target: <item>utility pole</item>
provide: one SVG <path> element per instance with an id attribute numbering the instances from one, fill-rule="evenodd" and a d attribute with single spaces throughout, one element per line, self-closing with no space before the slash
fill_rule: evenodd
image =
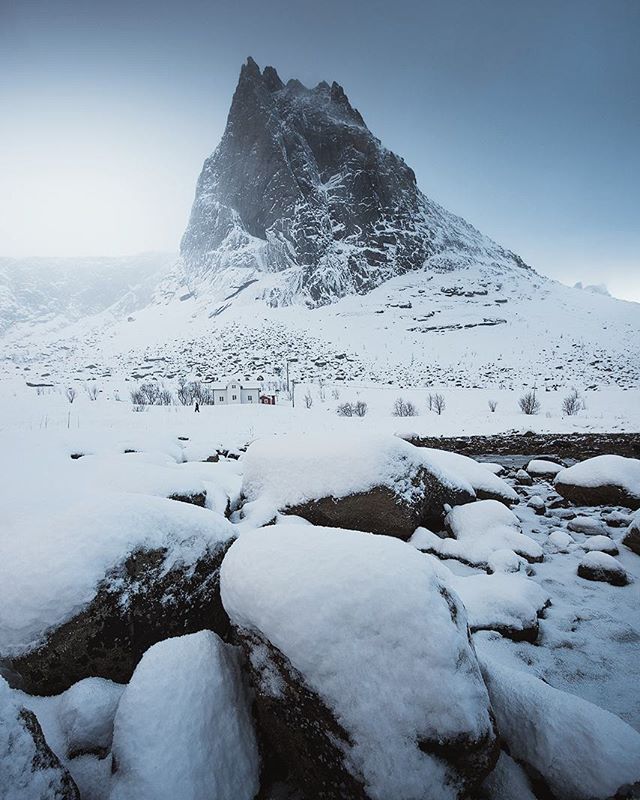
<path id="1" fill-rule="evenodd" d="M 289 364 L 298 362 L 298 358 L 287 358 L 286 361 L 286 375 L 287 391 L 290 395 L 291 391 L 289 373 Z"/>
<path id="2" fill-rule="evenodd" d="M 295 380 L 292 380 L 291 383 L 292 391 L 291 395 L 292 403 L 292 408 L 295 408 Z"/>

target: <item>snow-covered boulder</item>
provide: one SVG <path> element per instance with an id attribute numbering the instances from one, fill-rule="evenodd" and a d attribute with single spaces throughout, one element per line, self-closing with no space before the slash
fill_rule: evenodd
<path id="1" fill-rule="evenodd" d="M 447 584 L 454 589 L 462 600 L 466 610 L 470 628 L 472 632 L 480 630 L 494 630 L 513 640 L 535 642 L 538 636 L 538 619 L 549 602 L 549 595 L 540 585 L 522 575 L 502 574 L 497 573 L 489 575 L 483 574 L 460 577 L 452 575 Z"/>
<path id="2" fill-rule="evenodd" d="M 602 522 L 598 519 L 584 515 L 580 515 L 568 521 L 567 528 L 571 531 L 577 533 L 581 533 L 588 536 L 598 536 L 606 534 L 606 528 Z"/>
<path id="3" fill-rule="evenodd" d="M 563 800 L 603 800 L 614 797 L 621 788 L 640 782 L 640 734 L 618 717 L 576 696 L 557 690 L 530 674 L 516 670 L 484 657 L 480 648 L 480 660 L 501 736 L 507 745 L 511 756 L 527 766 L 532 775 L 543 780 L 556 798 Z M 620 797 L 638 796 L 620 792 Z"/>
<path id="4" fill-rule="evenodd" d="M 638 555 L 640 555 L 640 512 L 637 512 L 622 539 L 622 543 Z"/>
<path id="5" fill-rule="evenodd" d="M 411 539 L 411 544 L 421 550 L 443 558 L 453 558 L 484 569 L 490 569 L 493 555 L 498 551 L 508 550 L 530 562 L 537 562 L 543 559 L 543 550 L 532 538 L 521 533 L 519 521 L 515 514 L 498 501 L 492 500 L 485 500 L 453 508 L 446 516 L 445 523 L 452 537 L 442 538 L 423 528 L 419 528 Z"/>
<path id="6" fill-rule="evenodd" d="M 59 724 L 65 740 L 67 757 L 72 758 L 88 753 L 103 756 L 107 754 L 111 747 L 114 716 L 123 691 L 124 686 L 105 679 L 92 677 L 79 681 L 63 693 L 60 697 L 58 709 Z"/>
<path id="7" fill-rule="evenodd" d="M 518 495 L 512 487 L 487 468 L 487 464 L 482 464 L 467 456 L 453 452 L 428 448 L 422 448 L 432 463 L 468 482 L 473 488 L 478 499 L 494 499 L 510 505 L 519 501 Z"/>
<path id="8" fill-rule="evenodd" d="M 0 677 L 0 796 L 5 800 L 81 800 L 76 784 L 48 745 L 36 716 L 18 703 L 5 680 Z"/>
<path id="9" fill-rule="evenodd" d="M 25 690 L 37 694 L 58 694 L 85 677 L 97 676 L 126 683 L 143 652 L 155 642 L 171 635 L 188 633 L 208 627 L 224 633 L 229 623 L 219 598 L 219 570 L 222 559 L 235 535 L 235 528 L 220 515 L 197 507 L 160 498 L 105 493 L 91 496 L 49 517 L 45 529 L 40 514 L 31 520 L 25 515 L 19 537 L 5 536 L 0 541 L 0 654 L 23 679 Z"/>
<path id="10" fill-rule="evenodd" d="M 209 797 L 218 800 L 252 800 L 259 789 L 259 757 L 248 700 L 239 665 L 237 649 L 225 644 L 212 632 L 204 630 L 197 633 L 165 640 L 154 645 L 143 656 L 122 696 L 114 723 L 113 754 L 114 772 L 109 800 L 178 800 L 202 800 Z"/>
<path id="11" fill-rule="evenodd" d="M 626 586 L 629 582 L 629 577 L 624 567 L 618 560 L 604 552 L 597 551 L 587 552 L 579 563 L 577 572 L 578 576 L 588 580 L 604 582 L 617 586 Z"/>
<path id="12" fill-rule="evenodd" d="M 554 530 L 550 532 L 547 542 L 555 552 L 568 552 L 576 543 L 572 536 L 564 530 Z"/>
<path id="13" fill-rule="evenodd" d="M 543 478 L 554 478 L 558 473 L 564 469 L 563 465 L 543 459 L 532 459 L 528 464 L 525 471 L 531 476 Z"/>
<path id="14" fill-rule="evenodd" d="M 455 471 L 442 466 L 425 451 L 391 435 L 343 433 L 339 436 L 326 434 L 290 435 L 267 437 L 251 444 L 244 458 L 243 494 L 248 504 L 260 503 L 273 517 L 278 510 L 302 517 L 314 524 L 381 533 L 407 539 L 419 525 L 442 520 L 445 504 L 456 505 L 474 500 L 475 493 L 470 483 Z M 500 480 L 478 467 L 488 479 Z"/>
<path id="15" fill-rule="evenodd" d="M 558 473 L 554 483 L 556 490 L 564 497 L 579 505 L 620 505 L 633 509 L 640 509 L 640 460 L 616 455 L 601 455 L 581 462 Z"/>
<path id="16" fill-rule="evenodd" d="M 609 555 L 614 556 L 618 555 L 619 550 L 615 542 L 609 537 L 605 535 L 596 535 L 588 538 L 581 546 L 584 549 L 588 551 L 597 551 L 606 553 Z"/>
<path id="17" fill-rule="evenodd" d="M 470 641 L 464 607 L 438 576 L 429 559 L 394 538 L 358 532 L 298 525 L 278 525 L 244 534 L 230 548 L 223 564 L 221 579 L 222 599 L 250 663 L 251 680 L 256 691 L 256 711 L 263 733 L 311 796 L 384 800 L 428 800 L 454 797 L 479 783 L 494 765 L 497 752 L 490 708 Z"/>

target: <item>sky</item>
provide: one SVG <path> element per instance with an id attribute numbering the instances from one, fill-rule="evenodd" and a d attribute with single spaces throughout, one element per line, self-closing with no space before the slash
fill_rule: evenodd
<path id="1" fill-rule="evenodd" d="M 640 301 L 640 0 L 291 0 L 184 0 L 178 3 L 161 0 L 0 0 L 0 256 L 126 255 L 146 251 L 176 251 L 186 224 L 202 162 L 220 140 L 241 64 L 251 54 L 261 67 L 271 63 L 285 80 L 294 76 L 311 86 L 323 79 L 339 81 L 374 133 L 414 168 L 422 191 L 520 255 L 538 271 L 568 283 L 606 283 L 615 295 Z"/>

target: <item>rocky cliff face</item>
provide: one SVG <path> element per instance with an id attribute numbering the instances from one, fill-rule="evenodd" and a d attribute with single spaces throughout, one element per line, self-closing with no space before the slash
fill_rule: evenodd
<path id="1" fill-rule="evenodd" d="M 222 140 L 212 156 L 205 163 L 199 179 L 190 220 L 181 245 L 185 281 L 192 283 L 210 279 L 229 268 L 238 282 L 237 268 L 247 269 L 247 280 L 255 280 L 265 273 L 281 273 L 280 279 L 264 287 L 263 297 L 274 306 L 300 300 L 312 306 L 323 305 L 350 293 L 366 293 L 390 277 L 426 267 L 440 271 L 480 262 L 501 268 L 527 268 L 521 259 L 480 234 L 473 228 L 426 198 L 417 188 L 415 175 L 400 157 L 386 149 L 372 134 L 339 85 L 322 82 L 310 90 L 294 79 L 284 84 L 273 67 L 260 68 L 250 57 L 242 68 Z"/>

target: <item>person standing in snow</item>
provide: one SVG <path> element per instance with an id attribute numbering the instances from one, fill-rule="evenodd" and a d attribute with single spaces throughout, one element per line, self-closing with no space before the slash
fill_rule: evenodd
<path id="1" fill-rule="evenodd" d="M 197 399 L 195 402 L 195 412 L 198 413 L 200 412 L 199 402 Z"/>

